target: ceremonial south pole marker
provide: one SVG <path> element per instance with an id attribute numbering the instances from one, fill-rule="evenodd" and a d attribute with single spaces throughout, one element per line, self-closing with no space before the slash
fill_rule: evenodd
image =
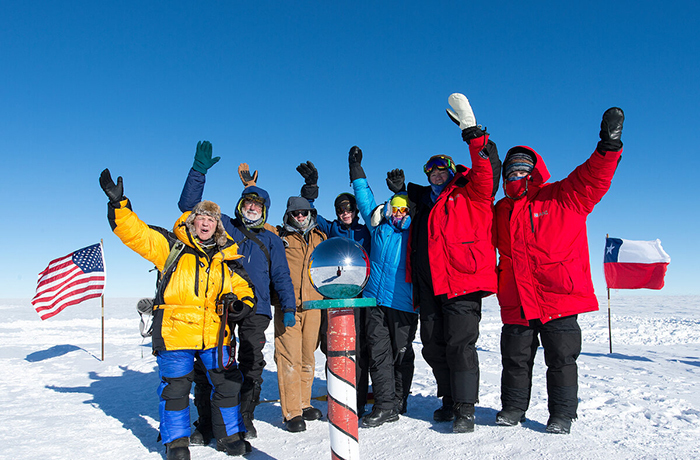
<path id="1" fill-rule="evenodd" d="M 316 301 L 307 301 L 302 304 L 305 309 L 328 309 L 327 354 L 328 367 L 327 376 L 328 402 L 328 414 L 332 460 L 359 460 L 358 420 L 356 402 L 356 341 L 353 308 L 375 306 L 377 300 L 369 298 L 355 298 L 360 294 L 368 279 L 370 267 L 368 257 L 362 246 L 352 240 L 337 237 L 328 239 L 315 248 L 309 263 L 309 274 L 315 289 L 327 299 Z"/>

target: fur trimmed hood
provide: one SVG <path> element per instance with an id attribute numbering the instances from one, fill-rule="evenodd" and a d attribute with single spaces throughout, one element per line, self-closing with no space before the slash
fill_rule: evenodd
<path id="1" fill-rule="evenodd" d="M 219 206 L 215 203 L 211 201 L 203 200 L 196 205 L 190 214 L 185 220 L 185 224 L 189 232 L 193 237 L 196 236 L 194 221 L 197 215 L 204 215 L 214 218 L 217 222 L 217 226 L 213 236 L 215 242 L 219 247 L 223 247 L 227 244 L 228 236 L 223 226 L 221 219 L 221 211 Z"/>

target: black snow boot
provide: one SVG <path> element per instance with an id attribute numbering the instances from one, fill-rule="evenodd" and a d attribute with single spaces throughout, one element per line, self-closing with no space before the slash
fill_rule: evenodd
<path id="1" fill-rule="evenodd" d="M 213 437 L 211 422 L 207 423 L 203 423 L 201 419 L 194 422 L 195 427 L 196 427 L 190 437 L 190 445 L 209 445 Z"/>
<path id="2" fill-rule="evenodd" d="M 306 430 L 306 425 L 302 416 L 296 416 L 289 420 L 285 420 L 285 426 L 288 431 L 294 433 L 301 432 Z"/>
<path id="3" fill-rule="evenodd" d="M 305 421 L 311 421 L 320 420 L 323 416 L 321 410 L 311 406 L 308 407 L 303 409 L 302 410 L 302 416 Z"/>
<path id="4" fill-rule="evenodd" d="M 448 397 L 443 397 L 442 403 L 442 407 L 436 410 L 433 415 L 434 420 L 438 422 L 442 422 L 453 421 L 455 417 L 453 406 L 453 402 L 452 398 Z"/>
<path id="5" fill-rule="evenodd" d="M 189 443 L 189 437 L 182 437 L 175 440 L 171 442 L 166 444 L 166 460 L 190 460 Z"/>
<path id="6" fill-rule="evenodd" d="M 568 417 L 552 415 L 548 420 L 546 428 L 546 432 L 556 434 L 569 434 L 571 426 L 572 419 Z"/>
<path id="7" fill-rule="evenodd" d="M 217 440 L 216 451 L 221 451 L 230 456 L 242 456 L 253 451 L 250 443 L 242 438 L 241 433 L 237 433 Z"/>
<path id="8" fill-rule="evenodd" d="M 473 404 L 465 403 L 456 403 L 454 406 L 455 419 L 453 423 L 453 433 L 464 433 L 473 432 L 475 427 L 475 409 Z"/>
<path id="9" fill-rule="evenodd" d="M 377 427 L 385 423 L 390 422 L 396 422 L 399 418 L 398 412 L 395 408 L 389 409 L 382 409 L 374 406 L 370 414 L 367 415 L 362 418 L 362 427 Z"/>
<path id="10" fill-rule="evenodd" d="M 257 431 L 253 424 L 253 412 L 243 412 L 242 415 L 244 425 L 247 431 L 243 436 L 246 439 L 252 439 L 257 438 Z"/>
<path id="11" fill-rule="evenodd" d="M 525 422 L 525 411 L 512 407 L 504 407 L 503 410 L 499 411 L 496 416 L 496 425 L 503 426 L 515 426 L 519 423 Z"/>

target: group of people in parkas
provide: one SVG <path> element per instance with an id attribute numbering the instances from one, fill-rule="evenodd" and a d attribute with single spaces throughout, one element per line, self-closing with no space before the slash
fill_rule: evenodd
<path id="1" fill-rule="evenodd" d="M 479 391 L 478 335 L 483 298 L 497 293 L 503 325 L 501 336 L 501 409 L 496 416 L 496 425 L 514 426 L 524 421 L 530 398 L 535 355 L 541 343 L 544 350 L 549 414 L 546 432 L 566 434 L 577 417 L 578 395 L 577 359 L 581 350 L 581 332 L 576 315 L 598 309 L 591 278 L 585 219 L 609 189 L 622 153 L 623 110 L 613 107 L 604 112 L 597 147 L 588 159 L 563 180 L 552 182 L 542 157 L 529 146 L 511 147 L 501 164 L 495 144 L 477 122 L 467 97 L 456 92 L 448 98 L 447 116 L 459 126 L 470 153 L 471 168 L 457 163 L 448 155 L 433 155 L 423 167 L 429 185 L 405 184 L 403 169 L 389 170 L 386 181 L 392 196 L 378 204 L 362 167 L 363 153 L 356 145 L 349 151 L 348 164 L 352 191 L 335 197 L 336 220 L 326 220 L 313 206 L 318 197 L 318 171 L 310 160 L 296 167 L 304 180 L 300 196 L 289 197 L 280 227 L 268 224 L 271 199 L 244 162 L 237 169 L 244 188 L 232 217 L 222 213 L 217 204 L 202 199 L 207 171 L 219 161 L 207 140 L 199 143 L 178 204 L 182 213 L 171 230 L 145 224 L 137 217 L 125 195 L 121 176 L 115 184 L 107 168 L 101 173 L 100 184 L 108 198 L 108 219 L 114 233 L 129 247 L 154 264 L 160 272 L 153 310 L 153 348 L 161 380 L 158 390 L 161 438 L 169 460 L 190 459 L 189 444 L 207 445 L 215 439 L 217 449 L 235 457 L 253 451 L 249 440 L 258 436 L 253 421 L 263 382 L 265 331 L 274 318 L 274 354 L 284 427 L 291 432 L 305 431 L 307 422 L 321 419 L 324 414 L 310 403 L 317 347 L 325 348 L 327 320 L 321 310 L 304 308 L 304 301 L 323 299 L 313 286 L 307 267 L 313 250 L 327 238 L 340 237 L 359 242 L 370 259 L 370 276 L 361 297 L 376 299 L 376 307 L 355 308 L 357 385 L 357 412 L 363 427 L 376 427 L 396 420 L 407 411 L 415 357 L 413 345 L 419 322 L 423 356 L 434 373 L 440 404 L 432 416 L 436 422 L 452 422 L 453 433 L 473 432 Z M 193 381 L 198 420 L 190 427 L 189 396 Z M 374 402 L 370 413 L 365 413 L 370 377 Z M 493 206 L 500 183 L 506 196 Z"/>

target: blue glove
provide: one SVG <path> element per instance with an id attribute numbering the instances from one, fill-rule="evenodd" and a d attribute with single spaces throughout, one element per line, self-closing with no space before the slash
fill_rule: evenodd
<path id="1" fill-rule="evenodd" d="M 220 157 L 216 157 L 212 158 L 212 146 L 210 142 L 206 141 L 200 141 L 197 145 L 194 162 L 192 168 L 197 171 L 205 175 L 209 169 L 220 160 Z"/>
<path id="2" fill-rule="evenodd" d="M 283 316 L 283 323 L 285 327 L 293 327 L 296 323 L 295 312 L 285 312 Z"/>

